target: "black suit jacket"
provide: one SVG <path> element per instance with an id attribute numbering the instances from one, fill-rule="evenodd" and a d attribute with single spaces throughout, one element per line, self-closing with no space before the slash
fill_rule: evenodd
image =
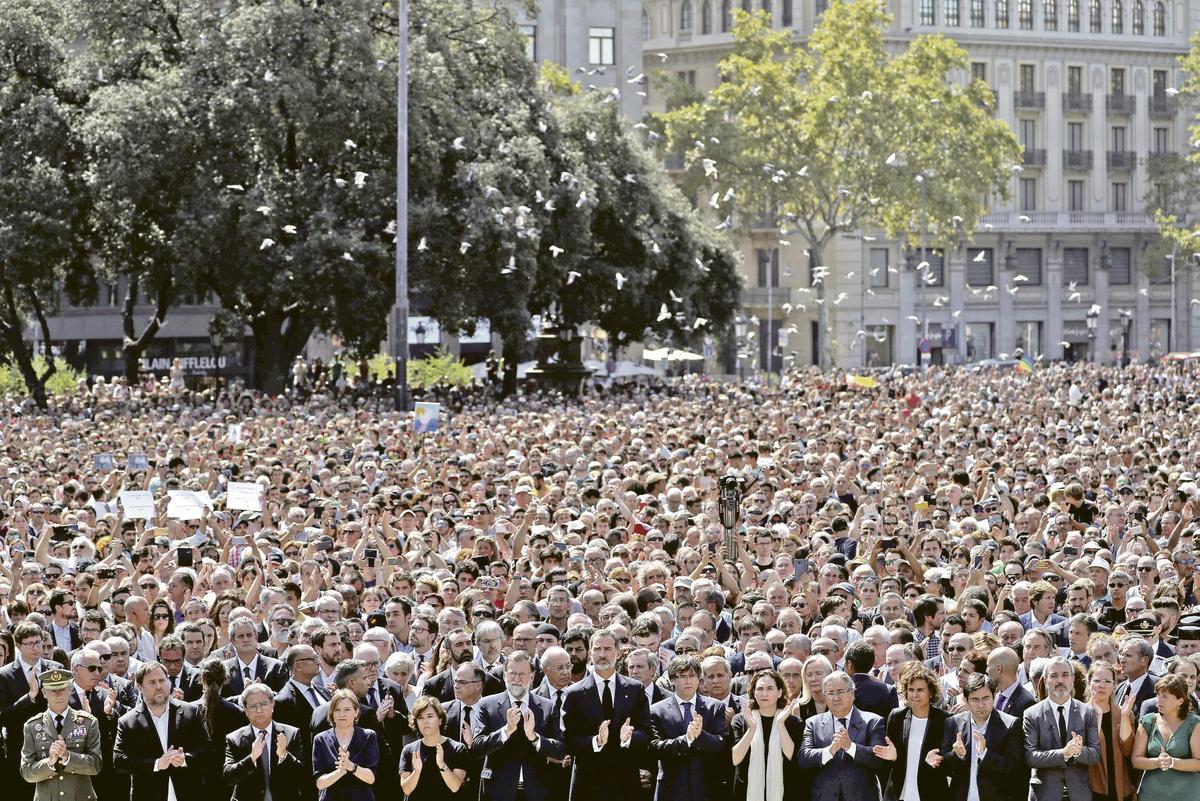
<path id="1" fill-rule="evenodd" d="M 650 710 L 650 733 L 649 751 L 660 760 L 654 801 L 706 801 L 727 796 L 720 780 L 714 773 L 727 766 L 730 760 L 728 739 L 729 731 L 724 705 L 696 695 L 692 702 L 692 713 L 700 715 L 703 721 L 701 733 L 689 745 L 686 735 L 690 720 L 683 717 L 683 712 L 674 695 L 653 705 Z"/>
<path id="2" fill-rule="evenodd" d="M 884 786 L 883 801 L 899 801 L 907 776 L 908 752 L 910 748 L 918 748 L 921 759 L 917 776 L 918 790 L 921 799 L 944 799 L 947 792 L 947 778 L 942 770 L 932 767 L 924 760 L 929 751 L 941 751 L 948 713 L 938 707 L 931 707 L 927 718 L 922 743 L 909 743 L 913 717 L 911 708 L 894 709 L 888 717 L 885 730 L 886 736 L 896 748 L 897 758 L 886 766 L 882 777 Z"/>
<path id="3" fill-rule="evenodd" d="M 21 745 L 24 740 L 23 726 L 30 718 L 46 709 L 46 703 L 44 693 L 39 692 L 36 699 L 29 699 L 29 683 L 18 658 L 0 669 L 0 716 L 8 745 L 5 758 L 14 771 L 21 759 Z M 48 660 L 41 660 L 38 671 L 62 666 L 56 662 Z M 17 787 L 18 794 L 21 788 Z"/>
<path id="4" fill-rule="evenodd" d="M 564 752 L 561 731 L 553 713 L 553 703 L 544 697 L 528 694 L 524 705 L 533 714 L 536 743 L 526 738 L 522 723 L 511 737 L 503 737 L 511 702 L 508 692 L 483 698 L 477 707 L 471 755 L 484 759 L 481 774 L 480 789 L 481 797 L 498 801 L 511 801 L 517 797 L 518 785 L 522 780 L 525 797 L 528 801 L 555 801 L 553 794 L 555 767 L 547 759 L 562 759 Z"/>
<path id="5" fill-rule="evenodd" d="M 1019 681 L 1009 697 L 1002 711 L 1005 714 L 1016 718 L 1019 722 L 1023 717 L 1025 710 L 1037 703 L 1035 698 Z"/>
<path id="6" fill-rule="evenodd" d="M 290 675 L 285 665 L 278 660 L 260 654 L 256 657 L 255 670 L 255 680 L 267 684 L 275 692 L 279 692 L 289 679 Z M 228 675 L 226 683 L 222 690 L 222 696 L 227 697 L 240 696 L 245 687 L 244 678 L 241 672 L 241 664 L 236 656 L 224 662 Z"/>
<path id="7" fill-rule="evenodd" d="M 199 670 L 184 662 L 181 672 L 173 684 L 183 692 L 183 700 L 187 702 L 196 702 L 203 696 L 203 685 L 200 680 Z"/>
<path id="8" fill-rule="evenodd" d="M 979 798 L 989 801 L 1023 798 L 1029 771 L 1024 765 L 1024 736 L 1020 719 L 993 710 L 984 733 L 987 746 L 984 756 L 977 769 L 977 785 Z M 953 801 L 966 801 L 970 788 L 971 759 L 977 758 L 971 733 L 971 713 L 967 711 L 950 717 L 946 720 L 941 749 L 943 759 L 942 768 L 947 774 L 950 781 L 949 798 Z M 963 742 L 967 750 L 965 758 L 959 758 L 952 750 L 959 732 L 963 733 Z"/>
<path id="9" fill-rule="evenodd" d="M 1143 678 L 1137 692 L 1134 708 L 1139 711 L 1147 700 L 1156 698 L 1154 686 L 1160 676 L 1148 672 Z M 1129 681 L 1123 681 L 1116 689 L 1115 694 L 1118 704 L 1124 704 L 1129 690 Z"/>
<path id="10" fill-rule="evenodd" d="M 855 687 L 854 706 L 859 709 L 877 715 L 886 721 L 890 713 L 898 707 L 897 692 L 895 686 L 890 686 L 866 673 L 857 673 L 852 676 Z"/>
<path id="11" fill-rule="evenodd" d="M 174 788 L 178 801 L 200 801 L 204 800 L 205 768 L 209 763 L 210 742 L 196 706 L 172 700 L 169 704 L 167 738 L 168 746 L 184 749 L 187 767 L 172 767 L 162 771 L 154 771 L 154 763 L 163 755 L 164 750 L 147 707 L 143 703 L 123 715 L 118 723 L 113 759 L 115 770 L 132 775 L 130 801 L 161 801 L 167 797 L 168 778 Z"/>
<path id="12" fill-rule="evenodd" d="M 565 748 L 574 760 L 570 791 L 570 801 L 610 801 L 614 798 L 633 799 L 639 791 L 639 751 L 648 745 L 650 727 L 649 707 L 644 686 L 639 682 L 619 674 L 614 674 L 613 713 L 609 722 L 607 743 L 598 753 L 593 749 L 593 740 L 605 716 L 596 677 L 590 672 L 584 679 L 567 689 L 563 703 Z M 631 745 L 628 749 L 620 747 L 620 729 L 627 720 L 633 725 Z"/>
<path id="13" fill-rule="evenodd" d="M 273 801 L 299 801 L 303 796 L 301 787 L 312 782 L 305 745 L 298 728 L 280 723 L 274 722 L 257 764 L 250 757 L 255 737 L 255 730 L 249 724 L 225 737 L 225 753 L 223 774 L 226 784 L 233 786 L 233 798 L 239 801 L 263 801 L 266 785 L 263 761 L 269 758 L 270 788 Z M 283 760 L 279 760 L 275 740 L 280 732 L 287 737 L 287 752 Z"/>
<path id="14" fill-rule="evenodd" d="M 301 732 L 306 745 L 311 745 L 311 723 L 313 715 L 316 709 L 308 699 L 307 695 L 298 690 L 295 684 L 290 680 L 275 694 L 275 705 L 273 719 L 284 724 L 298 728 Z M 322 703 L 328 700 L 326 695 L 314 686 L 318 701 Z"/>
<path id="15" fill-rule="evenodd" d="M 421 694 L 434 697 L 446 705 L 455 699 L 453 684 L 453 671 L 456 666 L 451 666 L 427 679 L 423 685 Z M 484 697 L 506 691 L 501 674 L 484 668 L 485 678 L 482 693 Z"/>

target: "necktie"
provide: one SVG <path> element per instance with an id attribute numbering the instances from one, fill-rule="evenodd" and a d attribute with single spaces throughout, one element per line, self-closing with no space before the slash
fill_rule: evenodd
<path id="1" fill-rule="evenodd" d="M 171 680 L 171 687 L 172 691 L 177 688 L 178 684 L 178 676 L 174 677 L 171 677 L 170 682 Z M 247 673 L 248 675 L 248 668 Z"/>
<path id="2" fill-rule="evenodd" d="M 64 717 L 65 716 L 56 714 L 54 716 L 56 733 L 61 735 L 63 727 Z"/>
<path id="3" fill-rule="evenodd" d="M 243 666 L 243 674 L 244 678 L 248 681 L 252 678 L 250 668 L 247 666 Z"/>
<path id="4" fill-rule="evenodd" d="M 842 729 L 848 729 L 848 718 L 839 718 L 837 722 Z M 843 751 L 839 755 L 847 753 Z"/>
<path id="5" fill-rule="evenodd" d="M 517 700 L 516 702 L 516 706 L 518 710 L 522 710 L 523 708 L 523 700 Z"/>
<path id="6" fill-rule="evenodd" d="M 554 713 L 554 721 L 561 723 L 562 695 L 562 690 L 556 690 L 555 693 Z"/>
<path id="7" fill-rule="evenodd" d="M 306 688 L 308 693 L 308 698 L 311 703 L 314 710 L 321 705 L 321 702 L 319 701 L 315 691 L 310 687 Z"/>
<path id="8" fill-rule="evenodd" d="M 1004 707 L 1007 700 L 1005 696 L 1001 695 L 997 697 L 997 699 L 995 707 L 997 711 L 1003 712 Z"/>
<path id="9" fill-rule="evenodd" d="M 1060 746 L 1064 748 L 1066 747 L 1068 740 L 1068 736 L 1067 725 L 1064 716 L 1064 707 L 1060 706 L 1058 709 L 1058 721 L 1060 740 Z"/>
<path id="10" fill-rule="evenodd" d="M 692 702 L 684 702 L 682 705 L 684 722 L 685 726 L 690 725 L 693 716 L 692 709 Z"/>
<path id="11" fill-rule="evenodd" d="M 368 692 L 368 706 L 374 707 L 378 707 L 377 689 L 373 686 Z"/>
<path id="12" fill-rule="evenodd" d="M 472 706 L 463 706 L 463 724 L 470 728 L 472 727 Z"/>
<path id="13" fill-rule="evenodd" d="M 605 717 L 611 719 L 614 711 L 614 707 L 611 686 L 611 679 L 604 680 L 604 687 L 602 697 L 602 705 Z"/>
<path id="14" fill-rule="evenodd" d="M 264 740 L 264 747 L 262 757 L 262 762 L 264 778 L 264 801 L 271 799 L 270 782 L 270 774 L 271 750 L 270 733 L 267 729 L 259 733 Z"/>

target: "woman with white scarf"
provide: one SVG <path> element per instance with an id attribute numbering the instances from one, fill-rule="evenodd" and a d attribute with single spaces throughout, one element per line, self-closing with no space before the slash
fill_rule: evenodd
<path id="1" fill-rule="evenodd" d="M 735 772 L 733 797 L 735 801 L 788 801 L 802 797 L 803 789 L 798 767 L 793 758 L 796 745 L 803 737 L 803 722 L 795 714 L 799 699 L 794 699 L 788 704 L 786 685 L 776 670 L 766 670 L 754 674 L 748 686 L 749 708 L 732 719 L 731 730 L 733 745 L 732 756 Z"/>

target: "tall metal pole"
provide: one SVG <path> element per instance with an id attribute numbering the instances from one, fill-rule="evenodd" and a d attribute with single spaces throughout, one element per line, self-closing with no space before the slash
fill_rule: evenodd
<path id="1" fill-rule="evenodd" d="M 408 298 L 408 130 L 408 0 L 398 0 L 398 51 L 396 201 L 395 268 L 395 300 L 392 312 L 392 347 L 396 368 L 394 387 L 394 406 L 397 411 L 408 410 L 408 383 L 407 379 L 409 303 Z"/>
<path id="2" fill-rule="evenodd" d="M 1177 314 L 1176 263 L 1178 249 L 1178 242 L 1173 245 L 1172 253 L 1170 257 L 1171 264 L 1170 271 L 1170 305 L 1171 309 L 1170 324 L 1168 342 L 1168 352 L 1176 352 L 1177 333 L 1176 335 Z"/>
<path id="3" fill-rule="evenodd" d="M 773 367 L 773 352 L 774 348 L 773 327 L 773 289 L 776 277 L 774 261 L 768 264 L 767 311 L 766 353 L 767 357 L 766 371 L 767 387 L 771 386 Z"/>

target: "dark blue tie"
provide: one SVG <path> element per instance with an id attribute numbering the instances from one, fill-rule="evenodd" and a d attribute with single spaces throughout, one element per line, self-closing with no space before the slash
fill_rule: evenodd
<path id="1" fill-rule="evenodd" d="M 692 702 L 683 702 L 682 706 L 683 710 L 683 715 L 685 727 L 690 725 L 693 716 L 692 709 Z"/>

